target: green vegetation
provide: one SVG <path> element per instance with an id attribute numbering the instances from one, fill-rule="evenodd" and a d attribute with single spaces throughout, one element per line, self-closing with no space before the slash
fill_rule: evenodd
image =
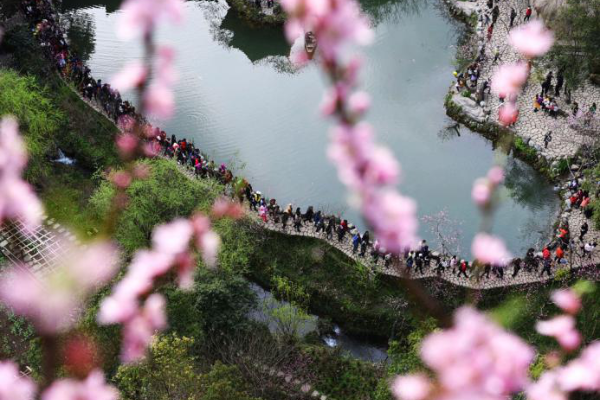
<path id="1" fill-rule="evenodd" d="M 522 138 L 517 136 L 514 140 L 514 146 L 515 150 L 519 155 L 519 156 L 523 158 L 529 162 L 535 162 L 537 159 L 537 153 L 534 148 L 529 146 L 524 142 Z"/>
<path id="2" fill-rule="evenodd" d="M 30 76 L 21 77 L 14 71 L 0 69 L 0 116 L 11 114 L 18 120 L 21 132 L 25 137 L 30 159 L 27 170 L 27 178 L 32 181 L 38 181 L 47 176 L 49 167 L 48 159 L 56 157 L 57 149 L 55 139 L 65 122 L 64 114 L 53 105 L 46 89 L 40 87 L 34 77 Z"/>
<path id="3" fill-rule="evenodd" d="M 250 24 L 255 26 L 268 25 L 274 25 L 276 26 L 283 25 L 286 19 L 286 15 L 281 6 L 278 2 L 275 2 L 273 15 L 267 15 L 261 12 L 260 8 L 255 6 L 254 1 L 242 0 L 227 0 L 227 3 L 244 19 Z"/>
<path id="4" fill-rule="evenodd" d="M 555 32 L 556 36 L 560 38 L 555 44 L 550 56 L 557 67 L 565 70 L 565 77 L 568 85 L 575 87 L 584 82 L 585 78 L 589 76 L 595 84 L 600 84 L 600 40 L 600 0 L 568 0 L 567 5 L 559 10 L 558 14 L 550 23 Z"/>
<path id="5" fill-rule="evenodd" d="M 170 400 L 174 399 L 197 400 L 259 400 L 247 394 L 247 385 L 237 367 L 224 365 L 217 361 L 207 373 L 201 374 L 198 361 L 190 354 L 194 344 L 193 339 L 172 334 L 161 337 L 152 344 L 147 360 L 140 364 L 123 366 L 119 367 L 115 379 L 123 400 Z"/>
<path id="6" fill-rule="evenodd" d="M 412 316 L 405 311 L 399 312 L 394 305 L 404 299 L 397 282 L 390 277 L 377 275 L 372 277 L 362 268 L 342 253 L 317 239 L 293 237 L 271 232 L 265 232 L 263 241 L 252 255 L 249 273 L 252 279 L 258 282 L 264 287 L 273 287 L 273 276 L 284 277 L 308 298 L 308 309 L 318 314 L 327 316 L 341 325 L 348 333 L 385 340 L 404 329 L 410 329 Z"/>

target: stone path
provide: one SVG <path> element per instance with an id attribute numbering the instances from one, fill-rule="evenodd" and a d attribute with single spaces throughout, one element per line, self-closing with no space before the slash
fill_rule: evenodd
<path id="1" fill-rule="evenodd" d="M 269 230 L 293 236 L 301 236 L 319 239 L 338 249 L 352 259 L 370 268 L 373 272 L 400 277 L 408 277 L 414 279 L 437 278 L 459 286 L 475 289 L 489 289 L 527 284 L 537 282 L 544 282 L 554 278 L 545 276 L 541 277 L 536 273 L 528 273 L 522 270 L 515 279 L 510 277 L 513 269 L 506 271 L 504 279 L 500 279 L 492 275 L 489 279 L 485 278 L 479 281 L 456 276 L 449 269 L 443 273 L 437 274 L 432 267 L 426 269 L 424 274 L 411 273 L 407 273 L 405 266 L 385 266 L 384 258 L 380 257 L 378 262 L 374 262 L 372 256 L 361 257 L 357 254 L 353 254 L 351 240 L 353 233 L 346 235 L 342 242 L 337 241 L 337 235 L 334 234 L 334 240 L 329 240 L 323 232 L 317 233 L 314 224 L 304 224 L 299 232 L 293 228 L 291 219 L 284 230 L 281 223 L 275 225 L 271 220 L 264 224 L 256 212 L 248 212 L 254 222 Z M 585 266 L 583 273 L 592 279 L 597 279 L 595 269 L 589 266 L 593 263 L 600 263 L 600 258 L 597 254 L 591 262 L 587 260 L 583 261 L 580 256 L 574 255 L 574 270 Z M 113 122 L 104 111 L 99 104 L 84 97 L 69 85 L 74 92 L 87 104 L 104 117 Z M 192 170 L 179 165 L 180 170 L 191 179 L 197 179 Z M 554 265 L 552 269 L 553 275 L 558 268 Z M 370 254 L 370 247 L 366 254 Z"/>
<path id="2" fill-rule="evenodd" d="M 352 259 L 370 267 L 372 271 L 388 275 L 409 277 L 413 279 L 419 279 L 437 277 L 453 284 L 476 289 L 488 289 L 500 287 L 519 285 L 535 282 L 548 281 L 549 277 L 541 277 L 534 273 L 528 273 L 522 270 L 517 277 L 513 279 L 508 276 L 512 272 L 508 270 L 503 281 L 496 276 L 478 281 L 471 279 L 459 278 L 449 270 L 439 274 L 435 272 L 433 267 L 428 268 L 424 274 L 412 274 L 403 266 L 393 265 L 386 266 L 384 260 L 381 256 L 376 263 L 370 255 L 364 258 L 352 252 L 351 239 L 353 232 L 348 233 L 341 242 L 336 239 L 329 240 L 323 232 L 317 233 L 313 224 L 306 224 L 297 231 L 290 225 L 284 227 L 280 224 L 275 224 L 270 221 L 265 224 L 255 214 L 253 220 L 267 229 L 289 235 L 311 237 L 322 240 L 341 251 Z M 39 265 L 38 269 L 43 270 L 43 264 L 50 265 L 54 248 L 59 248 L 58 242 L 47 227 L 41 227 L 32 240 L 37 243 L 34 247 L 36 252 L 50 255 L 37 258 Z M 112 122 L 97 103 L 86 99 L 67 83 L 67 84 L 83 101 Z M 574 268 L 580 268 L 583 264 L 581 259 L 574 254 Z M 190 170 L 180 167 L 190 178 L 196 179 Z M 478 0 L 476 9 L 483 10 L 482 6 L 483 0 Z M 492 68 L 486 68 L 484 73 L 489 73 Z M 495 34 L 500 35 L 502 29 L 498 29 Z M 582 218 L 572 217 L 575 222 Z M 28 249 L 26 243 L 22 243 L 25 249 Z M 46 242 L 47 252 L 43 249 Z M 599 258 L 595 257 L 594 262 L 598 262 Z M 8 254 L 13 254 L 8 249 Z M 495 104 L 491 102 L 491 108 Z"/>
<path id="3" fill-rule="evenodd" d="M 542 111 L 534 112 L 533 104 L 535 95 L 541 93 L 541 82 L 536 81 L 536 75 L 543 80 L 550 70 L 543 67 L 543 62 L 537 62 L 538 66 L 533 68 L 530 78 L 518 100 L 520 114 L 518 122 L 510 129 L 527 144 L 536 149 L 539 156 L 545 158 L 553 167 L 559 160 L 574 156 L 582 145 L 590 144 L 592 139 L 588 133 L 574 129 L 570 125 L 567 117 L 554 118 Z M 522 60 L 520 56 L 509 44 L 507 40 L 509 29 L 511 7 L 518 12 L 514 26 L 523 23 L 525 11 L 522 0 L 495 0 L 500 12 L 490 41 L 487 40 L 487 27 L 484 15 L 489 14 L 491 22 L 491 11 L 487 6 L 487 0 L 476 0 L 468 2 L 455 0 L 444 0 L 454 7 L 463 11 L 467 16 L 476 13 L 478 22 L 475 34 L 475 47 L 484 46 L 486 58 L 481 64 L 480 84 L 491 77 L 500 63 L 510 63 Z M 564 203 L 571 195 L 567 187 L 567 181 L 562 181 L 560 185 L 563 210 L 559 220 L 567 221 L 572 237 L 576 237 L 586 218 L 580 210 L 567 210 Z M 473 119 L 479 122 L 495 122 L 500 104 L 498 97 L 494 95 L 486 95 L 484 107 L 469 108 L 467 114 Z M 572 101 L 578 102 L 580 110 L 587 111 L 592 103 L 600 104 L 600 88 L 587 83 L 572 92 Z M 585 238 L 586 242 L 595 241 L 600 243 L 600 232 L 593 227 L 593 223 L 589 220 L 590 229 Z M 556 99 L 560 109 L 572 116 L 571 106 L 566 104 L 564 90 Z M 467 103 L 474 105 L 474 101 L 462 97 L 452 88 L 454 102 L 464 107 Z M 572 166 L 571 177 L 582 178 L 578 166 Z M 544 144 L 544 137 L 548 131 L 552 131 L 552 140 L 546 148 Z M 494 50 L 498 47 L 500 54 L 499 61 L 494 64 Z M 553 84 L 556 84 L 556 70 L 554 74 Z M 532 19 L 537 17 L 534 9 Z M 583 244 L 577 240 L 577 245 Z M 593 261 L 598 262 L 598 256 Z"/>

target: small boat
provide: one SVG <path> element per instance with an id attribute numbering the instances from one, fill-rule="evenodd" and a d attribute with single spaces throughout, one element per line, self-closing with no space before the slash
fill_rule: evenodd
<path id="1" fill-rule="evenodd" d="M 317 47 L 317 43 L 316 38 L 313 32 L 311 31 L 305 33 L 305 48 L 310 60 L 313 57 Z"/>

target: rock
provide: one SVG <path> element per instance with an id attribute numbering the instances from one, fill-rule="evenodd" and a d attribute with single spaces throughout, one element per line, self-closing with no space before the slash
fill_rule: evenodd
<path id="1" fill-rule="evenodd" d="M 571 165 L 571 170 L 574 171 L 578 171 L 580 168 L 580 166 L 576 164 L 572 164 L 574 165 Z"/>
<path id="2" fill-rule="evenodd" d="M 477 7 L 477 3 L 475 2 L 455 1 L 454 3 L 456 7 L 462 11 L 462 12 L 468 16 L 469 16 L 475 12 L 476 12 Z"/>
<path id="3" fill-rule="evenodd" d="M 486 116 L 482 108 L 478 106 L 475 100 L 463 96 L 459 94 L 454 94 L 452 100 L 457 106 L 461 107 L 463 114 L 469 118 L 478 122 L 483 122 L 486 120 Z"/>

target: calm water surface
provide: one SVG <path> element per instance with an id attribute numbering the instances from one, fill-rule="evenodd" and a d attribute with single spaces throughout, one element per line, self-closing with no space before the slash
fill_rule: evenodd
<path id="1" fill-rule="evenodd" d="M 318 116 L 318 107 L 325 85 L 319 72 L 313 65 L 295 72 L 286 60 L 290 49 L 279 29 L 253 29 L 244 24 L 224 3 L 187 1 L 186 22 L 181 26 L 159 31 L 159 41 L 176 47 L 180 80 L 176 88 L 177 115 L 161 125 L 169 132 L 192 141 L 218 161 L 234 163 L 257 189 L 277 199 L 280 204 L 291 202 L 304 208 L 309 205 L 342 213 L 345 217 L 360 224 L 358 214 L 347 206 L 347 196 L 325 154 L 328 124 Z M 419 201 L 419 215 L 434 214 L 445 208 L 452 219 L 461 222 L 463 254 L 468 255 L 469 245 L 479 223 L 479 216 L 470 199 L 472 180 L 484 175 L 494 160 L 492 143 L 466 129 L 452 129 L 453 122 L 445 116 L 443 101 L 452 76 L 452 61 L 460 28 L 444 16 L 437 0 L 370 0 L 362 3 L 375 23 L 376 41 L 367 49 L 362 84 L 373 96 L 373 108 L 367 118 L 376 128 L 379 140 L 391 147 L 403 166 L 401 190 Z M 531 168 L 518 160 L 509 157 L 506 186 L 493 230 L 504 237 L 512 251 L 519 252 L 545 237 L 559 205 L 549 184 Z M 120 41 L 114 34 L 119 0 L 63 0 L 64 14 L 71 22 L 70 35 L 74 44 L 88 61 L 95 77 L 106 81 L 128 61 L 141 57 L 139 44 Z M 421 236 L 430 238 L 427 225 L 421 225 Z"/>

